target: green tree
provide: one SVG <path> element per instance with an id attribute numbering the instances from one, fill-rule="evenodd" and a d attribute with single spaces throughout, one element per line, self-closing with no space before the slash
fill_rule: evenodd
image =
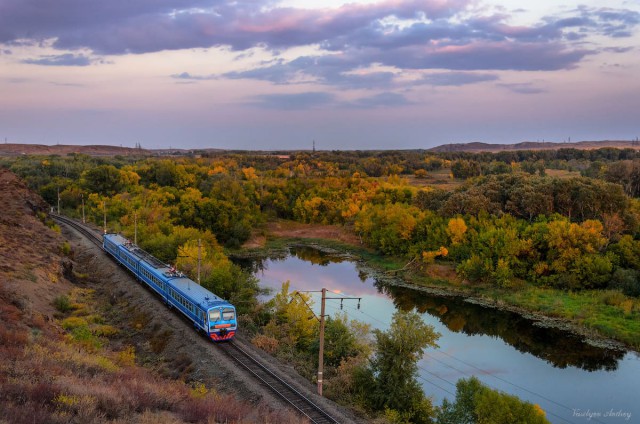
<path id="1" fill-rule="evenodd" d="M 338 367 L 342 361 L 360 354 L 363 350 L 367 350 L 367 346 L 365 345 L 356 338 L 356 333 L 353 329 L 353 323 L 350 323 L 346 315 L 339 315 L 327 318 L 325 324 L 324 366 L 334 367 Z M 312 346 L 312 352 L 316 358 L 319 351 L 319 338 Z"/>
<path id="2" fill-rule="evenodd" d="M 119 192 L 124 187 L 124 181 L 121 173 L 114 165 L 100 165 L 85 171 L 82 175 L 82 183 L 89 191 L 104 195 L 113 195 Z"/>
<path id="3" fill-rule="evenodd" d="M 480 163 L 474 160 L 457 160 L 452 163 L 451 168 L 452 175 L 456 178 L 465 179 L 481 175 L 481 167 Z"/>
<path id="4" fill-rule="evenodd" d="M 360 377 L 360 388 L 363 392 L 363 397 L 371 410 L 376 411 L 392 410 L 402 413 L 404 419 L 414 423 L 430 423 L 433 415 L 433 410 L 430 399 L 426 398 L 422 389 L 416 378 L 418 370 L 417 362 L 422 358 L 425 347 L 437 347 L 436 342 L 440 335 L 433 327 L 425 323 L 417 313 L 398 311 L 394 314 L 391 326 L 387 331 L 374 330 L 376 342 L 376 352 L 369 365 Z"/>
<path id="5" fill-rule="evenodd" d="M 452 403 L 445 399 L 437 414 L 436 424 L 442 424 L 548 424 L 544 411 L 537 405 L 521 400 L 515 396 L 492 389 L 484 385 L 475 377 L 459 380 L 456 386 L 456 400 Z"/>

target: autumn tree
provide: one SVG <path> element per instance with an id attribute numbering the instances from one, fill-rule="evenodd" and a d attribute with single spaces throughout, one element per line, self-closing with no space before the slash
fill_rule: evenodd
<path id="1" fill-rule="evenodd" d="M 565 219 L 558 219 L 547 223 L 541 222 L 527 229 L 542 260 L 534 266 L 533 277 L 547 284 L 570 289 L 595 288 L 602 287 L 607 284 L 613 269 L 613 257 L 602 252 L 607 242 L 603 234 L 603 224 L 596 220 L 588 220 L 579 224 L 570 222 Z"/>
<path id="2" fill-rule="evenodd" d="M 451 243 L 455 245 L 460 243 L 464 240 L 464 236 L 467 230 L 466 224 L 463 218 L 458 217 L 450 219 L 447 225 L 447 233 L 451 239 Z"/>
<path id="3" fill-rule="evenodd" d="M 415 207 L 399 203 L 389 205 L 374 205 L 369 208 L 365 209 L 359 214 L 355 224 L 358 231 L 377 248 L 385 254 L 398 255 L 404 254 L 409 251 L 416 227 L 419 221 L 422 217 L 422 212 Z"/>
<path id="4" fill-rule="evenodd" d="M 319 328 L 319 324 L 310 308 L 313 304 L 310 294 L 297 292 L 290 292 L 290 282 L 286 281 L 282 285 L 281 289 L 268 304 L 273 313 L 272 320 L 264 327 L 264 333 L 268 336 L 272 337 L 278 341 L 282 349 L 288 349 L 290 354 L 297 350 L 307 350 L 313 343 L 316 335 Z"/>

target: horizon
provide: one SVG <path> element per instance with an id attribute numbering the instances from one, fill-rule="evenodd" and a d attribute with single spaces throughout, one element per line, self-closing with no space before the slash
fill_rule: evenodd
<path id="1" fill-rule="evenodd" d="M 0 6 L 0 140 L 18 144 L 141 146 L 149 149 L 304 150 L 315 140 L 316 150 L 410 150 L 465 143 L 514 144 L 525 142 L 569 142 L 573 140 L 635 140 L 640 134 L 637 117 L 640 106 L 640 0 L 613 0 L 603 7 L 596 0 L 558 2 L 541 0 L 524 8 L 516 0 L 324 0 L 262 0 L 248 4 L 209 0 L 116 0 L 107 3 L 83 0 L 65 2 L 66 9 L 45 0 L 3 0 Z"/>
<path id="2" fill-rule="evenodd" d="M 461 143 L 449 143 L 426 148 L 372 148 L 318 149 L 313 145 L 309 148 L 295 148 L 289 149 L 281 148 L 259 149 L 226 148 L 202 146 L 196 147 L 145 147 L 141 145 L 131 146 L 108 144 L 71 144 L 57 143 L 53 144 L 39 143 L 25 143 L 5 141 L 2 145 L 21 146 L 40 146 L 48 148 L 58 147 L 63 148 L 71 147 L 86 148 L 114 148 L 131 150 L 158 151 L 179 151 L 190 152 L 204 150 L 211 150 L 254 153 L 264 152 L 269 153 L 292 152 L 290 153 L 305 152 L 351 152 L 362 151 L 366 152 L 389 151 L 427 151 L 439 149 L 449 146 L 463 147 L 465 146 L 482 145 L 490 147 L 508 146 L 516 148 L 505 151 L 550 150 L 554 149 L 517 148 L 523 144 L 534 144 L 563 146 L 559 148 L 572 148 L 565 145 L 573 145 L 587 150 L 605 148 L 626 149 L 624 148 L 640 149 L 640 145 L 634 144 L 639 142 L 637 138 L 629 140 L 615 140 L 611 139 L 566 141 L 557 142 L 551 141 L 523 141 L 515 143 L 488 143 L 476 141 Z M 492 152 L 492 150 L 477 150 L 472 148 L 468 150 L 463 149 L 455 150 L 457 152 L 467 152 L 471 153 Z M 631 143 L 630 147 L 608 145 L 608 144 Z M 596 145 L 604 144 L 600 147 Z"/>

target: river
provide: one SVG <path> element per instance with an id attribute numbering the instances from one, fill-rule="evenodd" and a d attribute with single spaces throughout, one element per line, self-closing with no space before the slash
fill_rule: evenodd
<path id="1" fill-rule="evenodd" d="M 349 318 L 368 323 L 374 328 L 385 330 L 389 327 L 392 315 L 398 308 L 417 311 L 441 336 L 438 341 L 439 349 L 428 349 L 419 363 L 419 380 L 425 392 L 438 404 L 446 397 L 451 401 L 455 396 L 455 381 L 474 375 L 490 387 L 512 394 L 539 405 L 546 411 L 548 419 L 554 423 L 613 423 L 640 422 L 640 404 L 637 400 L 640 374 L 640 356 L 635 353 L 592 346 L 571 333 L 552 328 L 545 328 L 516 314 L 467 302 L 460 298 L 435 296 L 411 289 L 381 284 L 354 262 L 340 255 L 329 254 L 309 247 L 295 247 L 287 255 L 241 262 L 244 267 L 251 268 L 262 286 L 279 290 L 283 281 L 290 281 L 291 290 L 310 291 L 325 288 L 333 292 L 330 297 L 344 296 L 362 298 L 358 300 L 327 300 L 327 314 L 346 313 Z M 318 315 L 320 306 L 319 295 L 314 295 L 314 310 Z"/>

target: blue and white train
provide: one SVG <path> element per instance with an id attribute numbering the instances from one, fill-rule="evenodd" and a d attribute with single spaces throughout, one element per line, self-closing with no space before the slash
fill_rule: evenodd
<path id="1" fill-rule="evenodd" d="M 139 279 L 160 295 L 166 304 L 177 309 L 193 322 L 195 328 L 202 331 L 213 341 L 227 341 L 233 338 L 237 330 L 236 310 L 234 306 L 225 300 L 220 298 L 173 268 L 163 263 L 125 238 L 117 234 L 104 234 L 103 239 L 103 248 L 119 262 L 132 272 Z"/>

